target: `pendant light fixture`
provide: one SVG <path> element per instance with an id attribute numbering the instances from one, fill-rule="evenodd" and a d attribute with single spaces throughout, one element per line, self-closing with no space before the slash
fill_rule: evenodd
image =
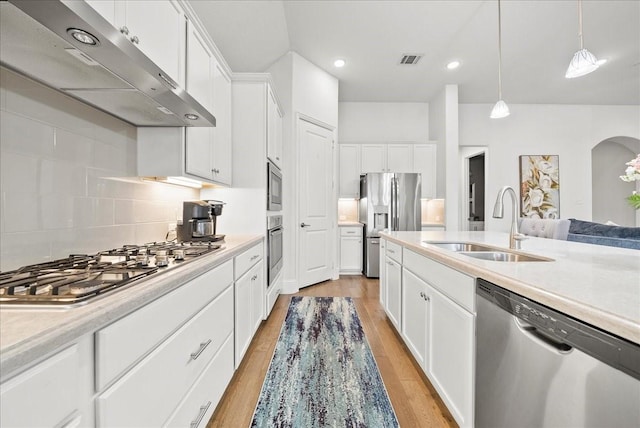
<path id="1" fill-rule="evenodd" d="M 499 99 L 491 111 L 490 118 L 496 119 L 499 118 L 503 118 L 509 116 L 510 114 L 509 108 L 502 98 L 501 73 L 501 7 L 500 0 L 498 0 L 498 46 L 499 56 L 498 79 Z"/>
<path id="2" fill-rule="evenodd" d="M 582 1 L 578 0 L 579 33 L 578 34 L 580 41 L 580 50 L 575 53 L 570 63 L 565 75 L 566 78 L 573 78 L 582 76 L 590 73 L 596 70 L 599 66 L 598 62 L 595 56 L 585 48 L 583 42 L 582 5 Z"/>

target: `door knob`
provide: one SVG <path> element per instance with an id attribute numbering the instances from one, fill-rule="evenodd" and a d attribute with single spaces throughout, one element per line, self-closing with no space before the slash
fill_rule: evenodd
<path id="1" fill-rule="evenodd" d="M 312 226 L 303 222 L 300 224 L 300 227 L 305 228 L 303 227 L 308 227 Z"/>

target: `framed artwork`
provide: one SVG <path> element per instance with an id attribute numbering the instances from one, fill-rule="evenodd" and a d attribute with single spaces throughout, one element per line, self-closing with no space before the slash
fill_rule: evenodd
<path id="1" fill-rule="evenodd" d="M 559 184 L 559 155 L 520 155 L 520 207 L 521 217 L 547 219 L 555 219 L 560 217 Z"/>

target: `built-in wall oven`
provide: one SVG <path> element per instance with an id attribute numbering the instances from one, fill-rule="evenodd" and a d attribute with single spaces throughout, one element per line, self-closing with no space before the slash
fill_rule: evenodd
<path id="1" fill-rule="evenodd" d="M 268 173 L 267 180 L 267 211 L 282 211 L 282 174 L 276 165 L 271 162 L 267 162 L 267 169 Z"/>
<path id="2" fill-rule="evenodd" d="M 283 265 L 283 233 L 282 216 L 278 215 L 267 217 L 267 253 L 268 285 L 270 286 L 277 277 Z"/>

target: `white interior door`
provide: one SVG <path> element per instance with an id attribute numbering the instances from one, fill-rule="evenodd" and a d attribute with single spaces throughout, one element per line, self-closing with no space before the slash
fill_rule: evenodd
<path id="1" fill-rule="evenodd" d="M 298 120 L 299 164 L 299 223 L 299 259 L 300 263 L 299 286 L 303 287 L 327 280 L 332 277 L 333 265 L 334 232 L 332 219 L 333 171 L 333 132 L 304 120 Z"/>

